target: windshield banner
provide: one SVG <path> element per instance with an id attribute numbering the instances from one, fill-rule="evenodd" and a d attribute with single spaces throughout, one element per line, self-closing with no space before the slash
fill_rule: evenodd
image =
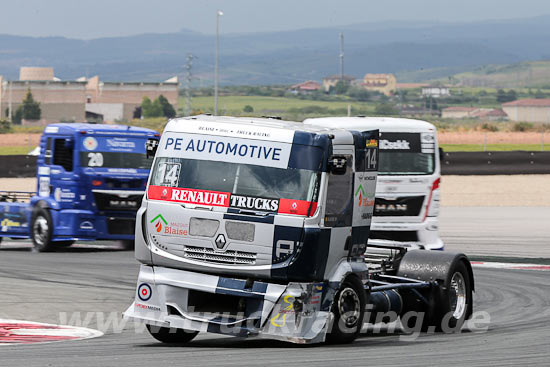
<path id="1" fill-rule="evenodd" d="M 148 198 L 154 200 L 159 200 L 209 206 L 226 207 L 254 211 L 284 214 L 303 215 L 314 214 L 317 207 L 317 203 L 303 200 L 267 198 L 254 196 L 247 196 L 214 191 L 158 186 L 150 185 L 148 191 Z"/>
<path id="2" fill-rule="evenodd" d="M 162 157 L 181 158 L 238 163 L 280 168 L 287 168 L 291 150 L 292 144 L 288 143 L 227 137 L 211 135 L 189 134 L 172 134 L 165 137 L 156 156 Z"/>
<path id="3" fill-rule="evenodd" d="M 145 139 L 141 137 L 140 138 L 130 137 L 101 137 L 87 136 L 82 139 L 82 144 L 81 151 L 116 152 L 145 153 Z"/>
<path id="4" fill-rule="evenodd" d="M 379 146 L 380 150 L 393 151 L 398 152 L 402 152 L 421 153 L 420 133 L 397 133 L 381 132 L 379 139 Z"/>

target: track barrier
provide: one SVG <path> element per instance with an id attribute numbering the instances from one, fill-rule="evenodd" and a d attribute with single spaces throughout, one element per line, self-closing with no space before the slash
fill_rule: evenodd
<path id="1" fill-rule="evenodd" d="M 507 152 L 445 152 L 441 158 L 441 169 L 443 175 L 501 175 L 524 174 L 550 174 L 550 152 L 530 151 L 511 151 Z M 36 156 L 20 155 L 8 155 L 4 156 L 0 156 L 0 177 L 36 177 L 36 168 L 37 170 Z"/>

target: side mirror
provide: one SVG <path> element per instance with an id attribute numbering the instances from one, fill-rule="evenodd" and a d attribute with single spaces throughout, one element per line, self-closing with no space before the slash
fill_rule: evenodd
<path id="1" fill-rule="evenodd" d="M 159 144 L 159 140 L 157 139 L 148 139 L 146 142 L 145 146 L 146 150 L 146 156 L 147 158 L 151 158 L 155 156 Z"/>
<path id="2" fill-rule="evenodd" d="M 345 156 L 340 156 L 336 155 L 331 157 L 330 156 L 328 164 L 330 172 L 335 175 L 343 175 L 346 173 L 347 167 L 347 160 Z"/>

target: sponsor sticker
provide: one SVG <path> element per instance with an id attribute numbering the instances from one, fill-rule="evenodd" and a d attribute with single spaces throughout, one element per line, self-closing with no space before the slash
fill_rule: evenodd
<path id="1" fill-rule="evenodd" d="M 88 136 L 83 141 L 83 145 L 85 149 L 89 150 L 93 150 L 97 149 L 98 145 L 98 141 L 94 137 Z"/>
<path id="2" fill-rule="evenodd" d="M 378 143 L 376 139 L 369 139 L 368 141 L 367 139 L 366 146 L 368 148 L 374 148 L 378 146 Z"/>
<path id="3" fill-rule="evenodd" d="M 159 200 L 209 206 L 227 207 L 284 214 L 302 215 L 303 216 L 315 213 L 317 206 L 317 202 L 312 202 L 303 200 L 285 199 L 283 198 L 279 199 L 239 195 L 223 192 L 159 186 L 150 185 L 148 189 L 148 198 L 154 200 Z"/>
<path id="4" fill-rule="evenodd" d="M 164 156 L 190 159 L 220 161 L 234 163 L 239 163 L 281 168 L 287 168 L 291 150 L 293 144 L 279 142 L 254 140 L 210 135 L 188 134 L 173 134 L 172 136 L 168 136 L 160 147 L 159 156 Z"/>
<path id="5" fill-rule="evenodd" d="M 146 301 L 147 301 L 151 298 L 152 294 L 152 290 L 150 286 L 146 283 L 143 283 L 138 286 L 138 290 L 137 291 L 139 299 L 145 302 Z"/>
<path id="6" fill-rule="evenodd" d="M 230 198 L 230 207 L 234 208 L 255 210 L 256 211 L 273 212 L 277 212 L 279 208 L 279 199 L 267 198 L 251 196 L 231 195 Z"/>
<path id="7" fill-rule="evenodd" d="M 185 203 L 201 205 L 205 205 L 223 207 L 229 207 L 229 201 L 230 193 L 202 190 L 156 186 L 150 185 L 148 191 L 148 195 L 150 199 Z"/>

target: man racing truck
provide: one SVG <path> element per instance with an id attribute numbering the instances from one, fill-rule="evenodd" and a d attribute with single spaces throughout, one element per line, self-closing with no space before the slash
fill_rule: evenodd
<path id="1" fill-rule="evenodd" d="M 435 126 L 428 122 L 414 119 L 379 117 L 324 117 L 304 120 L 304 124 L 358 130 L 378 129 L 380 133 L 380 159 L 374 213 L 369 238 L 371 243 L 396 243 L 402 246 L 433 250 L 444 250 L 444 244 L 439 235 L 440 189 L 441 175 L 439 151 Z"/>
<path id="2" fill-rule="evenodd" d="M 464 255 L 392 247 L 391 256 L 368 255 L 367 243 L 374 204 L 378 163 L 378 130 L 358 131 L 325 128 L 269 119 L 198 116 L 168 122 L 158 146 L 146 193 L 136 219 L 136 258 L 141 264 L 134 303 L 125 311 L 125 317 L 143 321 L 154 338 L 167 343 L 185 343 L 193 339 L 199 331 L 277 339 L 298 343 L 351 342 L 357 337 L 365 321 L 377 320 L 375 316 L 392 311 L 399 315 L 415 312 L 427 315 L 421 320 L 422 327 L 459 328 L 472 311 L 473 278 L 470 263 Z"/>
<path id="3" fill-rule="evenodd" d="M 152 130 L 130 126 L 75 123 L 60 123 L 47 126 L 40 140 L 40 154 L 37 159 L 37 193 L 0 191 L 0 238 L 7 237 L 18 239 L 31 238 L 37 251 L 49 251 L 70 245 L 76 240 L 120 240 L 126 248 L 133 247 L 135 220 L 135 214 L 141 203 L 153 157 L 147 157 L 146 144 L 148 140 L 158 141 L 160 134 Z"/>

